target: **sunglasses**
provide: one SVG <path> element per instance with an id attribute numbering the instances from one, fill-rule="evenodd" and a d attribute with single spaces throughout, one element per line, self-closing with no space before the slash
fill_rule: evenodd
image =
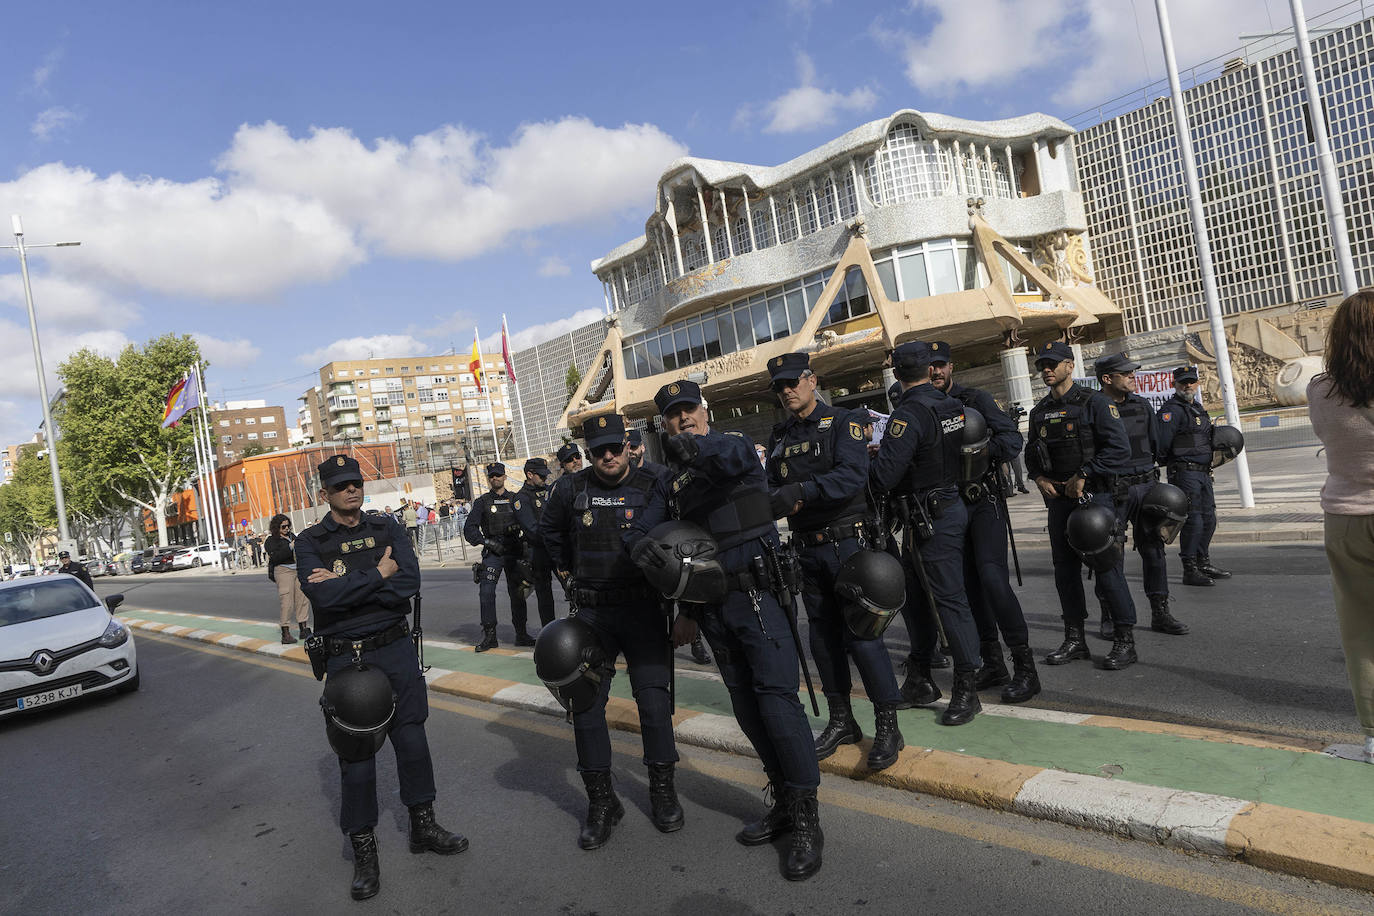
<path id="1" fill-rule="evenodd" d="M 360 480 L 351 480 L 340 483 L 330 485 L 329 490 L 334 493 L 341 493 L 351 488 L 356 488 L 360 490 L 363 488 L 363 482 Z"/>
<path id="2" fill-rule="evenodd" d="M 776 393 L 781 393 L 785 390 L 791 388 L 795 388 L 799 386 L 801 379 L 780 379 L 774 380 L 771 384 L 772 390 Z"/>
<path id="3" fill-rule="evenodd" d="M 625 443 L 608 443 L 594 447 L 590 450 L 594 458 L 600 460 L 608 453 L 618 456 L 625 450 Z"/>

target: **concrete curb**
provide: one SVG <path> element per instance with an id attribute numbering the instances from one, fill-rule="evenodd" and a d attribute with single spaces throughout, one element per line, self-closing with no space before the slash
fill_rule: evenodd
<path id="1" fill-rule="evenodd" d="M 1159 787 L 924 748 L 906 747 L 892 767 L 876 773 L 865 768 L 866 744 L 843 746 L 820 766 L 824 772 L 853 779 L 869 780 L 888 786 L 1199 853 L 1237 859 L 1264 869 L 1374 892 L 1374 825 L 1265 803 Z M 543 687 L 482 675 L 433 668 L 425 675 L 431 691 L 559 717 L 565 713 Z M 687 744 L 753 757 L 754 751 L 732 717 L 680 709 L 674 719 L 676 739 Z M 135 628 L 308 664 L 303 648 L 205 629 L 140 620 L 131 615 L 125 622 Z M 607 709 L 607 724 L 622 731 L 639 732 L 635 702 L 611 696 Z M 1225 741 L 1223 732 L 1197 729 L 1195 737 Z M 1138 730 L 1176 732 L 1155 722 Z M 1249 736 L 1234 735 L 1236 743 L 1251 743 Z M 445 643 L 447 648 L 470 649 L 462 643 Z M 1124 725 L 1127 720 L 1114 720 L 1108 727 Z"/>

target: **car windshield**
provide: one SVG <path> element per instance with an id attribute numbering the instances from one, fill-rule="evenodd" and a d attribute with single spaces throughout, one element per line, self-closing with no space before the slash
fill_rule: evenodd
<path id="1" fill-rule="evenodd" d="M 23 585 L 0 590 L 0 627 L 59 615 L 96 606 L 96 602 L 75 578 L 65 577 L 37 581 Z"/>

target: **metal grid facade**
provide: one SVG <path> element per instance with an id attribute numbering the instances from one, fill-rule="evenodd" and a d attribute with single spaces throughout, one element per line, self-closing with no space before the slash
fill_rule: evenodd
<path id="1" fill-rule="evenodd" d="M 584 376 L 590 371 L 590 365 L 606 337 L 607 329 L 604 321 L 598 320 L 571 332 L 514 353 L 513 358 L 525 424 L 531 454 L 552 454 L 563 442 L 557 423 L 568 402 L 566 378 L 569 365 L 575 365 Z M 523 446 L 523 440 L 517 431 L 516 443 Z"/>

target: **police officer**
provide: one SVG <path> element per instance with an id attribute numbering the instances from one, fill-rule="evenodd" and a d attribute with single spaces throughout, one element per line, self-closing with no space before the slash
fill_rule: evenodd
<path id="1" fill-rule="evenodd" d="M 583 457 L 576 443 L 566 443 L 556 451 L 556 457 L 563 475 L 570 475 L 582 469 L 583 465 Z"/>
<path id="2" fill-rule="evenodd" d="M 515 495 L 514 506 L 516 520 L 523 534 L 524 548 L 522 563 L 528 564 L 522 573 L 532 584 L 536 597 L 541 626 L 546 626 L 556 617 L 552 587 L 552 566 L 549 555 L 539 536 L 538 529 L 539 521 L 550 494 L 548 482 L 550 471 L 546 460 L 541 457 L 527 459 L 524 465 L 525 483 Z"/>
<path id="3" fill-rule="evenodd" d="M 1127 435 L 1130 455 L 1126 472 L 1117 478 L 1115 496 L 1120 524 L 1132 521 L 1135 547 L 1141 556 L 1145 591 L 1151 607 L 1151 629 L 1171 635 L 1186 635 L 1189 628 L 1173 617 L 1170 606 L 1164 540 L 1155 528 L 1142 522 L 1139 511 L 1142 501 L 1158 479 L 1157 467 L 1159 452 L 1156 413 L 1149 401 L 1135 393 L 1137 385 L 1134 373 L 1140 366 L 1125 353 L 1108 355 L 1096 361 L 1094 369 L 1103 391 L 1115 405 Z M 1105 638 L 1114 638 L 1109 610 L 1104 606 L 1101 635 Z"/>
<path id="4" fill-rule="evenodd" d="M 474 572 L 479 578 L 480 616 L 484 639 L 474 648 L 478 653 L 497 647 L 496 586 L 504 569 L 517 646 L 534 646 L 534 641 L 527 632 L 527 606 L 522 584 L 521 554 L 523 547 L 523 534 L 515 516 L 514 497 L 505 489 L 506 469 L 503 463 L 491 463 L 486 468 L 491 490 L 475 499 L 462 533 L 469 544 L 483 547 L 480 561 L 474 565 Z"/>
<path id="5" fill-rule="evenodd" d="M 637 468 L 645 464 L 645 455 L 646 447 L 641 429 L 636 428 L 629 428 L 626 434 L 626 443 L 630 466 Z"/>
<path id="6" fill-rule="evenodd" d="M 1210 543 L 1217 525 L 1211 465 L 1212 453 L 1210 416 L 1198 401 L 1198 374 L 1195 366 L 1184 366 L 1174 370 L 1175 393 L 1159 410 L 1159 447 L 1167 467 L 1168 481 L 1186 492 L 1190 502 L 1188 517 L 1180 533 L 1180 555 L 1184 569 L 1183 584 L 1191 586 L 1212 586 L 1217 579 L 1230 579 L 1231 573 L 1212 564 L 1209 555 Z"/>
<path id="7" fill-rule="evenodd" d="M 1015 463 L 1024 443 L 1015 420 L 1002 411 L 989 393 L 980 389 L 966 387 L 954 381 L 950 347 L 945 341 L 930 342 L 931 385 L 982 414 L 989 429 L 991 466 L 981 481 L 971 481 L 960 490 L 970 516 L 964 544 L 964 584 L 979 636 L 982 666 L 976 674 L 975 687 L 980 690 L 1003 685 L 1002 700 L 1007 703 L 1025 702 L 1040 692 L 1040 685 L 1028 639 L 1028 629 L 1021 605 L 1009 582 L 1007 507 L 999 468 L 1004 463 Z M 1012 656 L 1014 675 L 1007 671 L 998 640 L 999 631 Z"/>
<path id="8" fill-rule="evenodd" d="M 56 572 L 74 576 L 88 586 L 93 588 L 92 578 L 83 564 L 73 560 L 68 550 L 63 550 L 58 553 L 60 564 Z"/>
<path id="9" fill-rule="evenodd" d="M 1045 658 L 1046 664 L 1061 665 L 1076 659 L 1092 660 L 1084 635 L 1086 612 L 1081 559 L 1068 542 L 1068 518 L 1083 499 L 1115 512 L 1112 480 L 1127 471 L 1130 451 L 1118 410 L 1106 395 L 1077 385 L 1072 377 L 1075 366 L 1072 349 L 1063 341 L 1052 341 L 1037 349 L 1035 365 L 1049 391 L 1030 412 L 1028 444 L 1025 453 L 1028 476 L 1037 483 L 1048 510 L 1048 528 L 1056 583 L 1065 627 L 1065 642 Z M 1119 557 L 1111 567 L 1095 574 L 1095 590 L 1102 604 L 1110 609 L 1114 623 L 1114 642 L 1103 666 L 1114 671 L 1136 662 L 1133 633 L 1136 615 Z M 1113 537 L 1125 537 L 1114 529 Z"/>
<path id="10" fill-rule="evenodd" d="M 902 700 L 883 638 L 859 639 L 848 629 L 834 587 L 839 567 L 873 538 L 866 488 L 869 461 L 863 427 L 868 415 L 825 404 L 816 396 L 817 380 L 806 353 L 789 353 L 771 359 L 768 364 L 773 389 L 789 417 L 773 428 L 767 448 L 767 473 L 775 515 L 786 516 L 803 574 L 803 600 L 808 616 L 811 653 L 816 662 L 829 711 L 829 721 L 814 744 L 818 760 L 832 756 L 840 745 L 861 742 L 862 732 L 852 713 L 850 660 L 851 656 L 875 709 L 875 735 L 867 762 L 870 769 L 881 770 L 895 763 L 904 744 L 895 713 Z"/>
<path id="11" fill-rule="evenodd" d="M 639 716 L 644 761 L 650 780 L 651 821 L 663 833 L 680 830 L 685 819 L 674 788 L 675 747 L 669 695 L 671 642 L 660 598 L 650 587 L 626 550 L 635 523 L 644 513 L 660 477 L 650 469 L 630 467 L 622 416 L 612 415 L 586 419 L 582 429 L 592 463 L 555 490 L 540 521 L 539 534 L 561 570 L 569 572 L 577 619 L 594 628 L 612 674 L 602 679 L 598 700 L 590 711 L 573 714 L 578 764 L 590 802 L 578 842 L 583 850 L 603 846 L 625 811 L 611 787 L 611 745 L 605 714 L 615 658 L 623 652 Z"/>
<path id="12" fill-rule="evenodd" d="M 710 430 L 708 410 L 697 384 L 684 380 L 663 386 L 654 397 L 661 416 L 670 474 L 657 490 L 649 511 L 635 528 L 645 534 L 669 515 L 698 525 L 715 537 L 719 550 L 716 558 L 726 573 L 728 592 L 720 603 L 684 607 L 674 626 L 674 644 L 685 645 L 700 626 L 710 644 L 739 725 L 760 758 L 770 783 L 772 805 L 759 822 L 746 826 L 735 838 L 746 846 L 762 845 L 791 832 L 791 842 L 783 871 L 788 880 L 806 880 L 821 868 L 824 839 L 820 826 L 816 795 L 820 780 L 812 733 L 798 696 L 799 660 L 794 624 L 778 599 L 785 586 L 770 573 L 768 559 L 779 546 L 764 471 L 749 437 L 737 431 L 723 433 Z M 635 547 L 636 557 L 652 541 L 645 536 Z"/>
<path id="13" fill-rule="evenodd" d="M 977 633 L 964 587 L 962 554 L 969 514 L 958 493 L 957 479 L 964 421 L 963 404 L 930 384 L 931 349 L 925 342 L 913 341 L 898 346 L 892 353 L 892 369 L 903 389 L 870 469 L 870 484 L 876 494 L 893 496 L 903 513 L 907 548 L 904 558 L 908 574 L 907 626 L 912 636 L 914 659 L 925 659 L 936 640 L 937 613 L 953 657 L 954 674 L 952 695 L 940 724 L 954 726 L 969 723 L 982 708 L 974 684 L 980 664 Z M 943 696 L 932 680 L 929 665 L 918 661 L 915 678 L 910 678 L 904 694 L 915 706 L 928 706 Z"/>
<path id="14" fill-rule="evenodd" d="M 385 673 L 395 695 L 395 711 L 387 731 L 394 750 L 401 797 L 410 814 L 409 847 L 414 854 L 429 851 L 444 855 L 460 853 L 469 847 L 466 838 L 448 831 L 436 823 L 432 804 L 436 794 L 432 764 L 424 724 L 427 717 L 427 690 L 406 621 L 411 599 L 420 589 L 419 565 L 405 530 L 389 515 L 362 514 L 363 482 L 358 462 L 347 455 L 333 455 L 319 465 L 320 499 L 328 504 L 331 512 L 296 538 L 297 577 L 313 606 L 317 628 L 311 642 L 327 656 L 326 669 L 331 679 L 358 660 Z M 379 863 L 374 829 L 378 819 L 375 756 L 357 761 L 340 760 L 341 794 L 340 826 L 351 842 L 355 870 L 351 890 L 354 900 L 370 898 L 379 891 Z"/>

